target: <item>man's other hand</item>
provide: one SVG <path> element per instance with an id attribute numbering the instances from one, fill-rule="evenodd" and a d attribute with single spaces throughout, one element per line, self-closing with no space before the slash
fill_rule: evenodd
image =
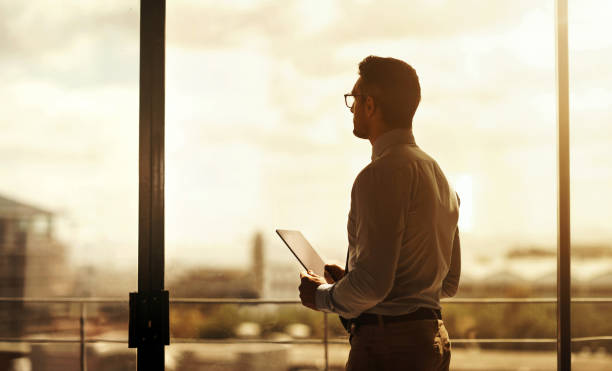
<path id="1" fill-rule="evenodd" d="M 309 270 L 308 272 L 300 272 L 301 283 L 299 287 L 300 297 L 303 305 L 309 308 L 316 310 L 316 306 L 315 297 L 316 291 L 319 285 L 327 283 L 323 277 L 319 276 Z"/>
<path id="2" fill-rule="evenodd" d="M 332 284 L 338 281 L 344 277 L 345 271 L 342 267 L 336 264 L 326 264 L 325 267 L 325 278 L 327 282 L 327 283 Z"/>

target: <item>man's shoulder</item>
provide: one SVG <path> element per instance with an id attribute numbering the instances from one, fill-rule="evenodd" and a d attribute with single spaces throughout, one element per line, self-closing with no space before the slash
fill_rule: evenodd
<path id="1" fill-rule="evenodd" d="M 354 181 L 354 186 L 361 184 L 384 183 L 388 180 L 391 181 L 397 177 L 400 173 L 406 175 L 414 172 L 414 168 L 415 160 L 411 158 L 403 158 L 384 156 L 371 162 L 360 171 Z"/>
<path id="2" fill-rule="evenodd" d="M 436 162 L 432 157 L 418 147 L 416 146 L 402 146 L 396 148 L 385 155 L 371 162 L 364 170 L 368 169 L 367 173 L 391 173 L 395 171 L 409 169 L 414 169 L 418 163 L 423 163 Z"/>
<path id="3" fill-rule="evenodd" d="M 360 171 L 355 180 L 354 184 L 368 182 L 374 180 L 380 181 L 386 179 L 395 179 L 399 176 L 418 176 L 420 168 L 424 165 L 428 167 L 432 165 L 439 167 L 437 161 L 431 156 L 416 146 L 397 152 L 388 154 L 377 159 L 371 162 Z"/>
<path id="4" fill-rule="evenodd" d="M 352 190 L 352 194 L 354 194 L 360 183 L 363 183 L 367 181 L 366 179 L 370 177 L 371 177 L 371 167 L 372 163 L 370 163 L 362 169 L 357 175 L 353 183 Z"/>

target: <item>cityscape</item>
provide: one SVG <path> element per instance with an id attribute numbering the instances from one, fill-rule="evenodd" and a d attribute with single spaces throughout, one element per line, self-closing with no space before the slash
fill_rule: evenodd
<path id="1" fill-rule="evenodd" d="M 167 286 L 172 298 L 251 299 L 284 299 L 297 304 L 172 304 L 171 309 L 171 337 L 179 342 L 168 350 L 167 370 L 211 369 L 242 370 L 247 363 L 251 369 L 317 369 L 322 367 L 323 355 L 320 345 L 290 343 L 324 338 L 324 330 L 332 342 L 329 349 L 329 369 L 342 369 L 347 352 L 346 333 L 335 316 L 330 316 L 324 326 L 323 315 L 300 307 L 297 295 L 300 268 L 297 261 L 275 262 L 268 258 L 269 248 L 261 233 L 255 233 L 247 249 L 250 262 L 247 268 L 203 266 L 188 268 L 167 277 Z M 70 267 L 66 264 L 68 247 L 54 239 L 54 213 L 1 196 L 0 201 L 0 260 L 3 275 L 0 298 L 100 298 L 115 299 L 126 296 L 136 281 L 136 272 L 101 266 Z M 457 298 L 554 298 L 556 294 L 556 253 L 553 248 L 517 247 L 496 261 L 486 259 L 464 271 Z M 445 321 L 454 339 L 534 339 L 555 338 L 555 303 L 453 304 L 452 300 L 443 305 Z M 67 303 L 1 302 L 0 332 L 5 338 L 73 340 L 79 343 L 79 305 Z M 129 369 L 134 366 L 134 353 L 124 345 L 113 343 L 127 337 L 127 302 L 87 303 L 84 327 L 87 338 L 99 341 L 87 345 L 87 361 L 90 369 Z M 454 345 L 457 359 L 454 364 L 457 370 L 504 370 L 502 359 L 518 352 L 525 364 L 539 364 L 538 369 L 555 369 L 554 343 L 491 343 L 465 342 Z M 574 246 L 574 279 L 572 288 L 574 297 L 609 297 L 612 293 L 612 246 Z M 4 343 L 0 342 L 0 357 L 5 369 L 17 369 L 21 363 L 34 370 L 64 370 L 79 365 L 79 352 L 71 345 Z M 612 326 L 605 320 L 611 305 L 577 304 L 574 309 L 574 337 L 603 335 L 612 332 Z M 604 370 L 612 359 L 612 347 L 607 341 L 587 343 L 577 349 L 576 362 L 591 370 Z M 594 320 L 600 324 L 595 328 L 591 325 Z"/>

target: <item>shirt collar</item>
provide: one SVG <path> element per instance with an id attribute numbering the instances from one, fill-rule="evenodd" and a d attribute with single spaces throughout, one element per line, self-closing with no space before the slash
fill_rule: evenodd
<path id="1" fill-rule="evenodd" d="M 393 129 L 385 133 L 378 137 L 374 144 L 372 148 L 372 155 L 371 159 L 373 161 L 381 157 L 386 150 L 393 146 L 403 144 L 416 145 L 412 130 L 413 129 Z"/>

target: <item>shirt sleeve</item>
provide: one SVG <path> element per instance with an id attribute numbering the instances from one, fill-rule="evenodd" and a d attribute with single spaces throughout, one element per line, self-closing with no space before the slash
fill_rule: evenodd
<path id="1" fill-rule="evenodd" d="M 378 174 L 374 168 L 366 168 L 358 177 L 354 185 L 356 236 L 356 244 L 349 273 L 331 287 L 321 287 L 321 307 L 336 312 L 346 318 L 353 318 L 384 300 L 393 287 L 404 228 L 404 212 L 406 190 L 401 188 L 404 183 L 395 178 L 401 175 Z"/>
<path id="2" fill-rule="evenodd" d="M 459 230 L 457 227 L 455 234 L 453 242 L 453 246 L 449 271 L 443 281 L 442 288 L 442 298 L 452 297 L 456 295 L 458 288 L 460 278 L 461 268 L 461 260 L 460 243 Z"/>
<path id="3" fill-rule="evenodd" d="M 325 312 L 334 312 L 334 307 L 331 299 L 331 295 L 333 284 L 323 284 L 318 286 L 315 295 L 315 303 L 317 310 Z"/>

